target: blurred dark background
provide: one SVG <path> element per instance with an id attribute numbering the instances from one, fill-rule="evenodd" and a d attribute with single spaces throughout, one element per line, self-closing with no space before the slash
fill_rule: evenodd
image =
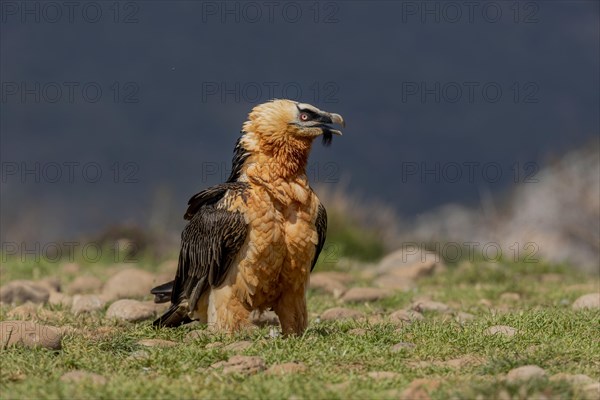
<path id="1" fill-rule="evenodd" d="M 536 184 L 545 165 L 570 150 L 597 145 L 599 129 L 599 2 L 593 1 L 510 1 L 482 2 L 400 1 L 266 2 L 123 1 L 76 2 L 2 1 L 0 41 L 2 195 L 1 226 L 2 241 L 49 240 L 98 232 L 108 226 L 125 223 L 176 231 L 183 227 L 182 215 L 188 198 L 201 189 L 222 181 L 227 176 L 233 146 L 250 108 L 273 97 L 289 97 L 344 115 L 348 127 L 329 149 L 316 144 L 308 172 L 314 183 L 332 190 L 339 187 L 366 199 L 386 203 L 407 221 L 450 202 L 478 208 L 484 195 L 500 199 L 517 185 Z"/>

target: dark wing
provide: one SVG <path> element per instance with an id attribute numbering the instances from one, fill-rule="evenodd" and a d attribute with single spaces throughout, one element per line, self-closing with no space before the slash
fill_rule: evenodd
<path id="1" fill-rule="evenodd" d="M 327 216 L 326 209 L 321 202 L 319 205 L 317 217 L 316 222 L 316 227 L 318 235 L 318 241 L 314 258 L 312 264 L 311 269 L 311 273 L 314 268 L 316 264 L 318 258 L 323 248 L 326 239 L 327 227 Z"/>
<path id="2" fill-rule="evenodd" d="M 196 210 L 190 221 L 182 233 L 182 242 L 177 271 L 172 287 L 171 296 L 171 307 L 166 313 L 154 322 L 154 326 L 176 326 L 189 321 L 187 313 L 195 308 L 200 296 L 211 286 L 219 286 L 223 281 L 232 262 L 245 241 L 247 232 L 247 225 L 242 213 L 229 211 L 219 206 L 219 200 L 227 200 L 228 196 L 241 196 L 247 185 L 240 183 L 231 183 L 208 189 L 194 196 L 191 200 L 186 216 L 190 213 L 190 209 Z M 155 293 L 164 297 L 163 287 L 168 288 L 168 283 L 154 289 Z M 216 193 L 222 193 L 219 197 Z"/>

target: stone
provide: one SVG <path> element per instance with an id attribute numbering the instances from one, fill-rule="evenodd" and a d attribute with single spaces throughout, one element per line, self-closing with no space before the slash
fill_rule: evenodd
<path id="1" fill-rule="evenodd" d="M 590 293 L 580 297 L 573 303 L 572 307 L 574 310 L 591 309 L 600 309 L 600 293 Z"/>
<path id="2" fill-rule="evenodd" d="M 520 300 L 521 299 L 521 295 L 519 293 L 509 292 L 505 292 L 500 295 L 500 300 L 512 302 L 516 302 Z"/>
<path id="3" fill-rule="evenodd" d="M 18 306 L 11 310 L 7 313 L 7 317 L 11 319 L 17 319 L 21 320 L 26 319 L 32 319 L 36 317 L 38 310 L 38 306 L 29 301 L 25 303 Z"/>
<path id="4" fill-rule="evenodd" d="M 414 303 L 412 308 L 416 311 L 423 312 L 427 311 L 432 312 L 447 313 L 451 311 L 451 308 L 447 305 L 443 303 L 429 300 L 423 300 Z"/>
<path id="5" fill-rule="evenodd" d="M 405 350 L 409 350 L 415 348 L 415 344 L 408 342 L 400 342 L 390 347 L 390 351 L 394 353 L 400 352 Z"/>
<path id="6" fill-rule="evenodd" d="M 509 371 L 506 377 L 506 381 L 510 383 L 516 383 L 529 380 L 542 378 L 546 376 L 545 370 L 535 365 L 528 365 L 515 368 Z"/>
<path id="7" fill-rule="evenodd" d="M 10 304 L 21 304 L 29 301 L 38 304 L 47 302 L 50 295 L 50 291 L 47 286 L 33 281 L 21 280 L 14 280 L 0 287 L 0 302 Z"/>
<path id="8" fill-rule="evenodd" d="M 50 276 L 52 277 L 46 277 L 36 282 L 45 287 L 50 291 L 48 292 L 60 292 L 61 290 L 61 282 L 59 278 L 58 277 L 54 277 Z"/>
<path id="9" fill-rule="evenodd" d="M 163 348 L 176 346 L 178 343 L 173 341 L 160 339 L 142 339 L 137 342 L 139 345 L 147 347 L 158 347 Z"/>
<path id="10" fill-rule="evenodd" d="M 397 290 L 402 291 L 409 291 L 415 287 L 414 281 L 406 277 L 401 276 L 394 274 L 389 273 L 379 277 L 375 279 L 373 283 L 377 286 L 381 288 Z"/>
<path id="11" fill-rule="evenodd" d="M 363 287 L 353 287 L 346 291 L 341 298 L 342 301 L 347 303 L 358 302 L 367 302 L 379 300 L 389 297 L 393 295 L 393 291 L 388 289 L 381 288 Z"/>
<path id="12" fill-rule="evenodd" d="M 445 265 L 438 254 L 421 249 L 412 248 L 410 249 L 402 249 L 391 253 L 384 257 L 377 266 L 377 270 L 379 274 L 392 273 L 410 280 L 414 280 L 431 275 L 435 272 L 440 271 L 445 269 Z"/>
<path id="13" fill-rule="evenodd" d="M 153 274 L 143 270 L 135 268 L 128 268 L 118 272 L 105 283 L 103 288 L 102 293 L 106 298 L 111 300 L 116 299 L 145 297 L 149 295 L 152 288 L 157 283 Z"/>
<path id="14" fill-rule="evenodd" d="M 512 337 L 517 333 L 516 329 L 509 326 L 501 325 L 495 325 L 497 326 L 492 326 L 486 329 L 484 332 L 485 335 L 502 335 L 508 337 Z"/>
<path id="15" fill-rule="evenodd" d="M 372 371 L 367 373 L 367 376 L 375 380 L 380 380 L 393 379 L 399 376 L 399 374 L 394 372 L 386 371 Z"/>
<path id="16" fill-rule="evenodd" d="M 202 340 L 206 338 L 207 337 L 207 333 L 203 330 L 195 330 L 186 334 L 185 338 L 184 339 L 185 342 L 192 342 L 198 340 Z"/>
<path id="17" fill-rule="evenodd" d="M 27 347 L 43 347 L 48 349 L 57 350 L 61 349 L 61 344 L 64 333 L 58 328 L 50 326 L 38 324 L 30 321 L 2 321 L 0 324 L 0 348 L 4 349 L 11 346 L 20 345 Z"/>
<path id="18" fill-rule="evenodd" d="M 208 349 L 212 349 L 219 348 L 223 346 L 223 343 L 219 341 L 215 342 L 214 342 L 206 344 L 205 348 Z"/>
<path id="19" fill-rule="evenodd" d="M 101 310 L 105 306 L 106 302 L 101 298 L 97 295 L 89 294 L 91 295 L 75 295 L 72 300 L 71 312 L 76 315 L 79 315 L 85 313 L 89 313 Z"/>
<path id="20" fill-rule="evenodd" d="M 211 368 L 215 368 L 222 369 L 223 373 L 228 374 L 234 373 L 248 375 L 257 373 L 266 370 L 266 364 L 262 358 L 255 356 L 247 356 L 237 355 L 232 357 L 226 361 L 221 361 L 211 365 Z"/>
<path id="21" fill-rule="evenodd" d="M 233 343 L 232 343 L 224 347 L 223 350 L 228 351 L 237 352 L 241 352 L 249 348 L 253 345 L 253 342 L 249 341 L 238 341 Z"/>
<path id="22" fill-rule="evenodd" d="M 53 291 L 52 293 L 51 291 L 48 300 L 48 304 L 56 306 L 68 307 L 70 308 L 72 304 L 72 297 L 60 292 L 57 292 Z"/>
<path id="23" fill-rule="evenodd" d="M 455 317 L 456 321 L 461 324 L 464 324 L 469 322 L 475 319 L 475 316 L 472 314 L 464 312 L 458 312 Z"/>
<path id="24" fill-rule="evenodd" d="M 138 322 L 151 319 L 155 316 L 155 312 L 154 308 L 139 301 L 128 299 L 123 299 L 115 302 L 110 305 L 106 313 L 106 318 L 132 322 Z"/>
<path id="25" fill-rule="evenodd" d="M 83 275 L 75 278 L 67 287 L 67 292 L 71 294 L 86 294 L 95 292 L 99 292 L 102 287 L 102 281 L 98 278 L 93 276 L 87 275 Z"/>
<path id="26" fill-rule="evenodd" d="M 415 321 L 423 320 L 424 318 L 422 314 L 416 311 L 412 310 L 397 310 L 389 315 L 388 318 L 389 321 L 397 325 L 406 325 L 410 324 Z"/>
<path id="27" fill-rule="evenodd" d="M 315 273 L 310 276 L 310 288 L 324 292 L 332 295 L 336 298 L 339 298 L 347 289 L 345 285 L 339 281 L 333 278 L 330 274 L 324 273 Z"/>
<path id="28" fill-rule="evenodd" d="M 306 365 L 300 362 L 286 362 L 288 363 L 275 364 L 267 369 L 266 373 L 272 375 L 282 375 L 289 374 L 302 373 L 306 371 L 307 369 Z"/>
<path id="29" fill-rule="evenodd" d="M 362 328 L 355 328 L 348 331 L 348 334 L 356 336 L 363 336 L 367 334 L 367 330 Z"/>
<path id="30" fill-rule="evenodd" d="M 595 382 L 582 387 L 581 392 L 583 396 L 584 399 L 589 400 L 596 400 L 600 398 L 600 384 L 599 382 Z"/>
<path id="31" fill-rule="evenodd" d="M 421 378 L 412 381 L 405 390 L 402 391 L 400 395 L 400 399 L 405 400 L 429 400 L 430 398 L 428 392 L 435 390 L 440 386 L 441 382 L 435 379 L 431 379 Z"/>
<path id="32" fill-rule="evenodd" d="M 596 381 L 587 375 L 581 374 L 558 373 L 549 378 L 550 381 L 565 381 L 574 386 L 583 386 L 594 383 Z"/>
<path id="33" fill-rule="evenodd" d="M 364 313 L 359 311 L 346 308 L 336 307 L 327 310 L 322 313 L 320 317 L 322 321 L 346 320 L 351 319 L 356 320 L 364 317 Z"/>
<path id="34" fill-rule="evenodd" d="M 78 370 L 73 370 L 75 371 L 70 371 L 64 374 L 60 377 L 60 381 L 70 383 L 77 383 L 86 381 L 96 385 L 103 385 L 107 383 L 107 379 L 103 376 L 98 374 L 86 371 Z"/>

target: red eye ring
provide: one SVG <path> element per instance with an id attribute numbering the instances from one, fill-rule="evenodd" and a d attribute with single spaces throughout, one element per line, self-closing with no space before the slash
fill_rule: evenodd
<path id="1" fill-rule="evenodd" d="M 308 114 L 304 113 L 301 113 L 300 115 L 300 119 L 303 121 L 307 121 L 309 118 Z"/>

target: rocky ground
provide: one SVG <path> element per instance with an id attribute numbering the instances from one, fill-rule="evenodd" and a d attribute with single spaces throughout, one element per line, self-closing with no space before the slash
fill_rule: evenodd
<path id="1" fill-rule="evenodd" d="M 257 330 L 232 336 L 214 333 L 197 323 L 175 329 L 153 329 L 150 321 L 166 307 L 152 303 L 150 288 L 171 278 L 177 265 L 170 261 L 152 269 L 137 265 L 85 266 L 72 263 L 34 269 L 5 264 L 0 267 L 0 343 L 2 359 L 0 382 L 2 398 L 115 398 L 148 397 L 345 398 L 392 398 L 415 399 L 444 398 L 600 398 L 600 345 L 597 338 L 600 325 L 600 299 L 598 276 L 573 273 L 572 269 L 541 264 L 464 263 L 448 267 L 430 254 L 414 259 L 395 252 L 376 265 L 339 264 L 336 270 L 313 273 L 309 295 L 310 327 L 303 337 L 286 338 L 280 337 L 275 314 L 253 315 Z"/>

